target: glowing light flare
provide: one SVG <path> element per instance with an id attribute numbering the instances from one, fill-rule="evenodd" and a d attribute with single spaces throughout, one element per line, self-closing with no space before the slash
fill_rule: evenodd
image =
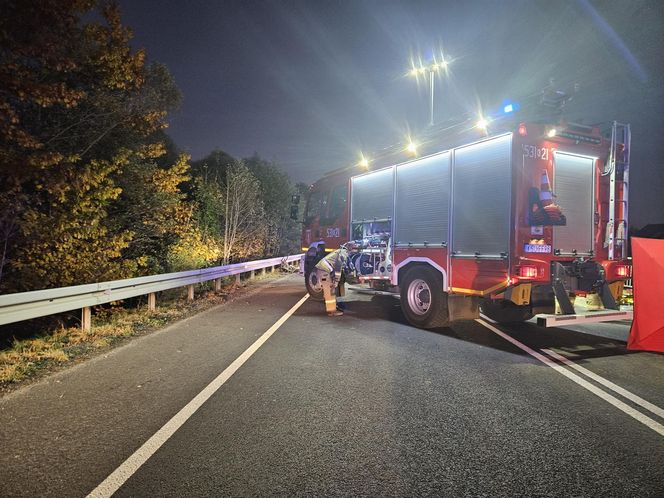
<path id="1" fill-rule="evenodd" d="M 522 136 L 527 136 L 527 129 L 525 125 L 526 124 L 520 124 L 518 130 L 519 135 Z"/>
<path id="2" fill-rule="evenodd" d="M 410 154 L 416 155 L 417 153 L 417 144 L 413 141 L 409 139 L 406 149 Z"/>
<path id="3" fill-rule="evenodd" d="M 369 160 L 363 155 L 361 155 L 361 158 L 357 165 L 361 167 L 361 168 L 368 169 L 369 165 Z"/>
<path id="4" fill-rule="evenodd" d="M 487 131 L 488 126 L 490 121 L 486 118 L 482 117 L 480 117 L 477 122 L 475 126 L 478 129 L 482 131 Z"/>
<path id="5" fill-rule="evenodd" d="M 547 137 L 552 138 L 556 136 L 557 135 L 557 131 L 555 128 L 551 128 L 553 129 L 548 130 L 547 135 Z"/>

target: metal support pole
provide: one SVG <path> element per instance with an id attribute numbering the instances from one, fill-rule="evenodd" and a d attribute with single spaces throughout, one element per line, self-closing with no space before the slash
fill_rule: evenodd
<path id="1" fill-rule="evenodd" d="M 148 310 L 152 312 L 156 310 L 156 294 L 154 293 L 149 293 L 148 296 L 148 300 L 147 302 L 148 306 Z"/>
<path id="2" fill-rule="evenodd" d="M 265 266 L 263 269 L 262 267 L 261 274 L 263 276 L 265 276 L 267 271 L 266 272 L 267 268 Z"/>
<path id="3" fill-rule="evenodd" d="M 252 279 L 253 279 L 255 275 L 254 269 L 253 271 L 252 269 L 249 273 L 249 277 L 247 278 Z"/>
<path id="4" fill-rule="evenodd" d="M 89 307 L 85 307 L 80 311 L 82 311 L 81 316 L 81 329 L 87 332 L 91 331 L 91 308 Z"/>
<path id="5" fill-rule="evenodd" d="M 221 278 L 217 278 L 214 282 L 214 289 L 217 293 L 218 292 L 221 290 L 222 283 L 222 279 Z"/>
<path id="6" fill-rule="evenodd" d="M 241 274 L 239 273 L 235 275 L 235 281 L 236 285 L 240 285 L 241 281 Z"/>
<path id="7" fill-rule="evenodd" d="M 434 95 L 435 75 L 435 71 L 429 69 L 429 75 L 430 97 L 430 123 L 429 121 L 430 126 L 434 126 Z"/>
<path id="8" fill-rule="evenodd" d="M 190 284 L 187 286 L 188 290 L 188 300 L 193 301 L 194 299 L 194 285 L 192 284 Z"/>

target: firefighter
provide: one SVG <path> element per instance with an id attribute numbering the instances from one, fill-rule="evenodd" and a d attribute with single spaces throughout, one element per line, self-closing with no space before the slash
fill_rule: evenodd
<path id="1" fill-rule="evenodd" d="M 349 259 L 349 250 L 354 250 L 354 245 L 350 242 L 343 245 L 338 249 L 332 252 L 318 262 L 315 267 L 318 275 L 318 279 L 322 286 L 326 312 L 330 316 L 338 316 L 343 315 L 343 311 L 339 307 L 336 300 L 336 292 L 347 266 Z M 343 283 L 341 283 L 340 294 L 343 295 Z"/>

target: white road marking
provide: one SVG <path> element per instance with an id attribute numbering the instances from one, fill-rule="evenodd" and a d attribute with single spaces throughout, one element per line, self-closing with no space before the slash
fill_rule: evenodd
<path id="1" fill-rule="evenodd" d="M 213 395 L 280 327 L 308 298 L 308 294 L 303 297 L 232 363 L 149 439 L 88 495 L 88 497 L 109 497 L 119 489 L 157 450 Z"/>
<path id="2" fill-rule="evenodd" d="M 541 354 L 490 324 L 481 319 L 476 319 L 476 321 L 501 337 L 566 377 L 622 411 L 664 437 L 664 425 L 663 425 L 633 408 L 610 394 L 597 387 L 581 377 L 559 365 L 545 355 Z"/>
<path id="3" fill-rule="evenodd" d="M 579 365 L 567 358 L 549 349 L 542 349 L 543 352 L 556 359 L 562 362 L 566 365 L 577 370 L 598 383 L 617 393 L 658 416 L 664 418 L 664 409 L 657 406 L 606 379 Z"/>

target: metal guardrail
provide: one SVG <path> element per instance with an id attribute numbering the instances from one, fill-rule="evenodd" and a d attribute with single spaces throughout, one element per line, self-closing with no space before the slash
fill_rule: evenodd
<path id="1" fill-rule="evenodd" d="M 245 273 L 277 266 L 286 263 L 299 261 L 301 254 L 187 271 L 74 286 L 3 295 L 0 296 L 0 325 L 21 321 L 78 309 L 83 309 L 82 328 L 89 328 L 90 307 L 142 295 L 151 295 L 151 308 L 154 308 L 154 293 L 179 287 L 190 286 L 189 297 L 193 300 L 193 284 L 217 280 L 216 289 L 221 285 L 221 278 Z"/>

